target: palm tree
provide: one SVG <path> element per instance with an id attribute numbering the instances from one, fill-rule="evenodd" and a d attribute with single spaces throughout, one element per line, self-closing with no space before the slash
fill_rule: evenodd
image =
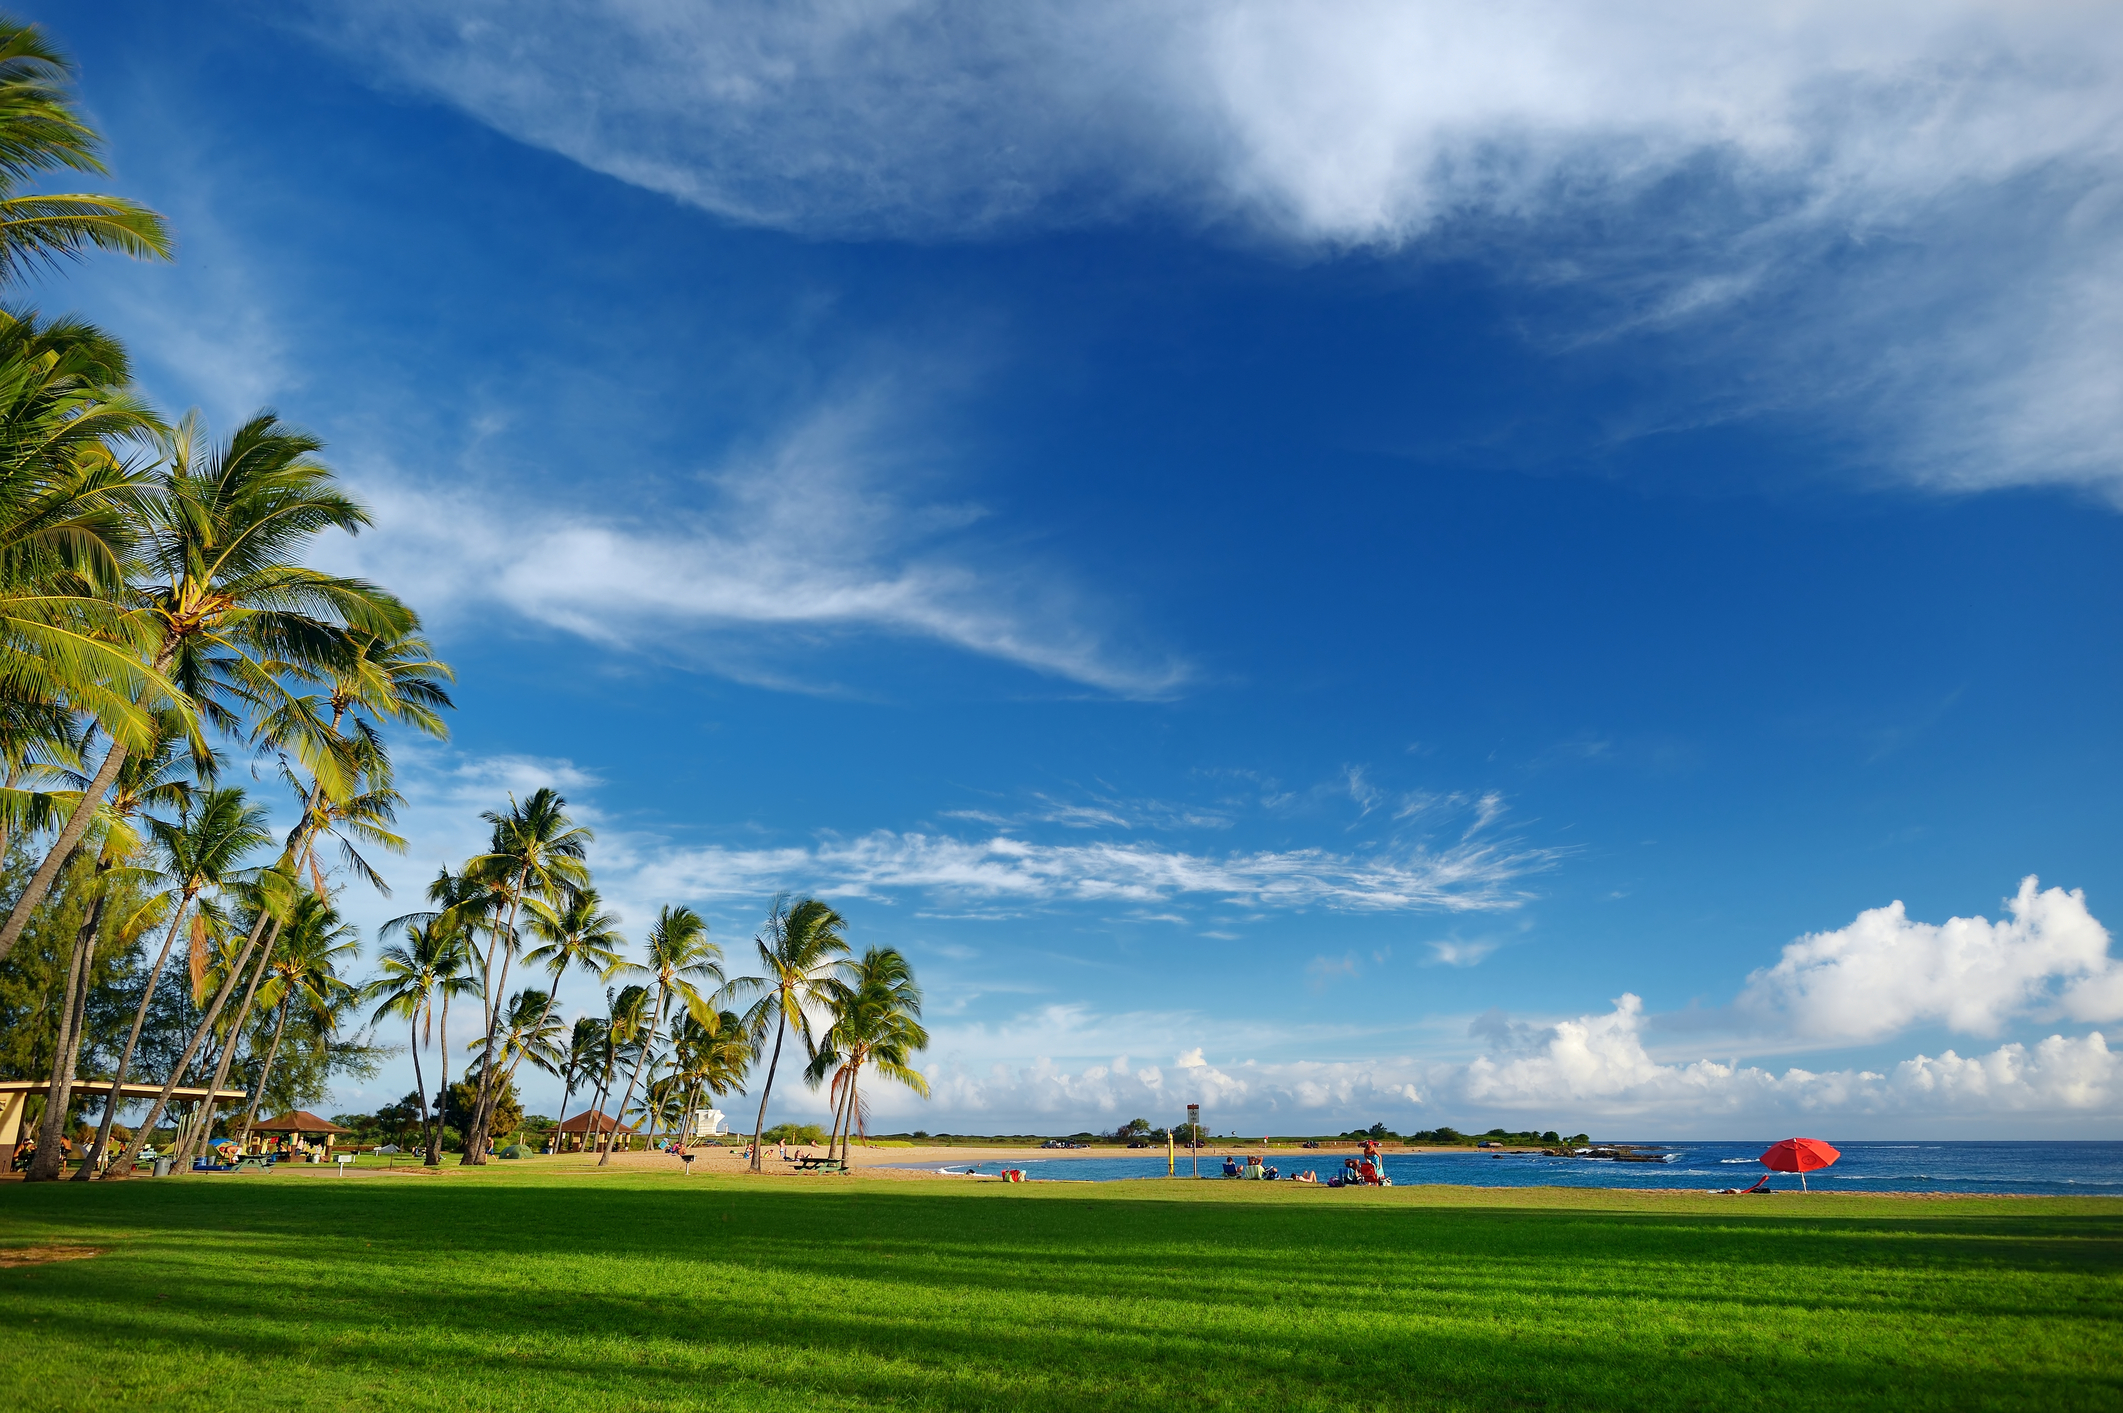
<path id="1" fill-rule="evenodd" d="M 564 1089 L 560 1118 L 565 1121 L 574 1090 L 582 1081 L 609 1067 L 610 1034 L 609 1025 L 590 1015 L 577 1018 L 571 1031 L 561 1073 Z M 556 1131 L 554 1147 L 556 1157 L 561 1151 L 561 1138 Z"/>
<path id="2" fill-rule="evenodd" d="M 95 864 L 89 904 L 75 938 L 66 981 L 46 1110 L 37 1156 L 26 1175 L 29 1182 L 56 1179 L 63 1169 L 63 1156 L 58 1140 L 74 1087 L 94 954 L 103 929 L 110 888 L 120 872 L 138 873 L 128 866 L 144 845 L 135 823 L 150 808 L 182 807 L 190 798 L 192 783 L 180 772 L 178 747 L 184 726 L 174 712 L 161 715 L 159 735 L 149 751 L 127 757 L 113 784 L 112 792 L 99 816 L 102 837 Z M 84 1165 L 77 1174 L 78 1180 L 89 1181 L 94 1169 Z M 116 1105 L 115 1092 L 106 1109 Z"/>
<path id="3" fill-rule="evenodd" d="M 174 243 L 162 217 L 141 205 L 115 197 L 80 194 L 20 194 L 23 185 L 46 173 L 66 169 L 103 176 L 100 136 L 82 121 L 66 90 L 74 68 L 36 26 L 0 20 L 0 282 L 18 281 L 27 269 L 82 255 L 90 248 L 112 250 L 137 258 L 170 259 Z"/>
<path id="4" fill-rule="evenodd" d="M 369 883 L 387 897 L 391 892 L 386 882 L 351 845 L 350 834 L 402 853 L 405 842 L 376 821 L 392 819 L 399 797 L 389 782 L 390 761 L 380 739 L 356 736 L 342 751 L 335 742 L 329 752 L 352 770 L 350 775 L 336 780 L 319 768 L 306 788 L 287 771 L 285 777 L 308 808 L 288 838 L 283 861 L 297 880 L 307 868 L 315 899 L 325 900 L 328 890 L 314 856 L 316 841 L 327 830 L 339 837 L 343 854 Z M 264 937 L 251 978 L 230 1027 L 231 1036 L 245 1035 L 251 1010 L 270 967 L 274 962 L 284 926 L 296 913 L 292 902 L 286 911 L 269 909 L 262 912 L 250 938 L 254 944 L 263 928 Z M 233 1043 L 224 1048 L 209 1087 L 218 1091 L 225 1082 L 237 1049 Z"/>
<path id="5" fill-rule="evenodd" d="M 340 761 L 335 781 L 314 774 L 306 781 L 283 761 L 281 777 L 300 803 L 301 812 L 287 839 L 288 854 L 297 860 L 298 871 L 308 871 L 317 890 L 323 890 L 322 869 L 315 858 L 318 845 L 329 838 L 338 844 L 340 861 L 348 871 L 388 897 L 392 891 L 380 873 L 357 848 L 357 844 L 403 853 L 407 844 L 390 828 L 404 799 L 395 789 L 389 756 L 382 739 L 360 733 L 333 750 Z"/>
<path id="6" fill-rule="evenodd" d="M 404 941 L 386 946 L 379 956 L 379 975 L 363 989 L 363 999 L 378 1002 L 371 1023 L 379 1024 L 388 1016 L 406 1020 L 420 1106 L 423 1144 L 430 1167 L 438 1163 L 439 1132 L 430 1134 L 428 1096 L 420 1061 L 421 1049 L 434 1039 L 437 1001 L 442 1009 L 444 1092 L 447 1087 L 447 1009 L 449 998 L 473 988 L 469 970 L 470 949 L 462 932 L 443 929 L 430 922 L 404 924 Z"/>
<path id="7" fill-rule="evenodd" d="M 534 917 L 555 920 L 549 902 L 588 885 L 587 846 L 595 837 L 590 829 L 575 826 L 565 813 L 565 798 L 542 786 L 520 805 L 512 801 L 507 813 L 487 812 L 483 817 L 493 828 L 489 852 L 468 862 L 464 872 L 500 891 L 507 904 L 507 917 L 495 927 L 482 970 L 486 1024 L 483 1051 L 493 1053 L 510 958 L 517 943 L 518 912 L 528 906 Z M 494 1071 L 482 1069 L 463 1159 L 464 1164 L 484 1163 L 484 1142 L 496 1091 Z M 494 969 L 497 947 L 501 952 L 499 974 Z"/>
<path id="8" fill-rule="evenodd" d="M 356 533 L 370 522 L 366 510 L 336 488 L 332 471 L 314 457 L 321 443 L 263 411 L 239 428 L 224 445 L 210 445 L 197 414 L 189 415 L 162 444 L 166 460 L 154 477 L 154 494 L 137 502 L 147 530 L 141 553 L 147 583 L 127 591 L 133 607 L 124 620 L 156 673 L 167 673 L 186 701 L 215 724 L 232 730 L 242 710 L 276 712 L 292 695 L 283 679 L 290 674 L 323 675 L 352 656 L 352 633 L 399 635 L 412 631 L 415 617 L 396 599 L 364 581 L 325 574 L 296 563 L 292 557 L 328 528 Z M 113 742 L 71 816 L 0 930 L 0 957 L 4 957 L 75 845 L 129 750 L 110 717 L 101 718 Z M 345 779 L 334 751 L 311 751 L 306 762 L 322 778 Z"/>
<path id="9" fill-rule="evenodd" d="M 712 1013 L 707 996 L 702 995 L 698 985 L 711 979 L 718 989 L 725 983 L 720 963 L 723 949 L 709 938 L 708 923 L 690 908 L 663 906 L 647 938 L 647 953 L 644 964 L 624 964 L 620 970 L 654 980 L 656 991 L 647 1031 L 619 1109 L 624 1114 L 642 1067 L 673 1000 L 680 1001 L 696 1019 Z M 600 1155 L 599 1166 L 608 1164 L 611 1144 L 607 1140 Z"/>
<path id="10" fill-rule="evenodd" d="M 12 736 L 52 736 L 77 744 L 79 731 L 59 724 L 78 710 L 99 720 L 113 739 L 133 751 L 153 746 L 159 727 L 157 707 L 170 706 L 189 716 L 190 709 L 161 672 L 151 667 L 153 629 L 128 611 L 124 570 L 138 537 L 139 500 L 149 485 L 147 474 L 121 461 L 113 446 L 153 435 L 161 425 L 138 399 L 121 389 L 130 375 L 123 349 L 92 326 L 72 320 L 46 322 L 0 310 L 0 692 Z M 40 901 L 87 828 L 95 803 L 78 797 L 66 814 L 66 827 L 28 906 Z M 6 956 L 21 928 L 0 929 L 0 957 Z M 28 801 L 10 801 L 11 827 L 27 826 L 12 819 Z M 9 747 L 11 775 L 25 746 Z"/>
<path id="11" fill-rule="evenodd" d="M 858 1089 L 861 1072 L 866 1066 L 926 1097 L 930 1094 L 927 1079 L 912 1067 L 912 1056 L 928 1045 L 927 1031 L 919 1024 L 922 997 L 905 957 L 894 948 L 871 948 L 833 985 L 833 1022 L 806 1076 L 815 1084 L 829 1072 L 834 1074 L 832 1090 L 835 1101 L 834 1139 L 829 1139 L 828 1157 L 837 1138 L 843 1157 L 855 1131 L 863 1126 L 864 1109 Z"/>
<path id="12" fill-rule="evenodd" d="M 672 1072 L 667 1081 L 682 1095 L 680 1138 L 681 1151 L 689 1144 L 692 1114 L 703 1091 L 719 1098 L 733 1091 L 741 1092 L 743 1080 L 756 1053 L 739 1014 L 724 1010 L 697 1017 L 689 1014 L 679 1018 L 672 1031 Z"/>
<path id="13" fill-rule="evenodd" d="M 260 999 L 277 1011 L 271 1042 L 254 1084 L 238 1145 L 245 1148 L 279 1051 L 289 1010 L 297 999 L 319 1019 L 336 1015 L 358 990 L 337 975 L 337 966 L 359 955 L 359 934 L 355 928 L 342 922 L 336 909 L 326 900 L 311 894 L 298 899 L 281 933 L 279 949 L 273 955 L 267 988 Z"/>
<path id="14" fill-rule="evenodd" d="M 165 442 L 167 464 L 157 475 L 157 495 L 147 502 L 149 584 L 136 591 L 139 618 L 153 624 L 158 639 L 153 658 L 206 718 L 233 731 L 243 710 L 283 724 L 303 718 L 287 679 L 322 681 L 350 668 L 367 637 L 401 637 L 413 631 L 417 619 L 398 600 L 362 580 L 327 575 L 295 563 L 291 556 L 329 528 L 355 533 L 369 522 L 366 510 L 336 489 L 332 471 L 314 457 L 322 443 L 265 412 L 253 417 L 220 446 L 210 444 L 195 412 Z M 379 748 L 355 752 L 340 738 L 312 734 L 295 738 L 292 745 L 320 789 L 343 801 L 388 785 L 388 759 Z M 253 970 L 248 960 L 285 912 L 260 907 L 241 952 L 200 1023 L 176 1070 L 182 1070 L 216 1027 L 239 979 L 250 973 L 233 1036 L 248 1016 L 274 940 Z M 315 825 L 306 817 L 274 869 L 292 877 L 306 865 Z M 218 1088 L 233 1057 L 233 1044 L 224 1048 L 213 1086 Z M 174 1073 L 150 1112 L 150 1128 L 175 1084 Z"/>
<path id="15" fill-rule="evenodd" d="M 617 929 L 618 917 L 603 910 L 601 897 L 594 887 L 568 891 L 561 905 L 549 916 L 533 916 L 530 930 L 545 942 L 525 956 L 526 965 L 544 964 L 552 976 L 547 1005 L 548 1015 L 557 1003 L 557 993 L 566 972 L 573 967 L 594 973 L 600 981 L 607 980 L 623 961 L 619 949 L 626 941 Z"/>
<path id="16" fill-rule="evenodd" d="M 429 884 L 424 895 L 435 908 L 402 916 L 383 924 L 383 934 L 403 928 L 410 939 L 415 928 L 449 940 L 457 959 L 451 975 L 462 980 L 443 993 L 441 1016 L 443 1042 L 439 1051 L 441 1067 L 433 1142 L 427 1147 L 426 1166 L 439 1165 L 448 1081 L 447 1017 L 450 999 L 460 994 L 485 993 L 485 974 L 472 935 L 483 919 L 491 919 L 493 901 L 499 895 L 462 871 L 454 874 L 445 866 Z"/>
<path id="17" fill-rule="evenodd" d="M 763 974 L 731 982 L 732 993 L 757 992 L 758 998 L 742 1017 L 746 1029 L 762 1049 L 768 1029 L 775 1033 L 774 1047 L 753 1136 L 751 1171 L 761 1169 L 760 1145 L 766 1112 L 787 1030 L 795 1028 L 810 1058 L 818 1052 L 812 1030 L 811 1014 L 827 1007 L 832 995 L 831 984 L 849 950 L 844 936 L 846 921 L 825 902 L 807 897 L 790 906 L 785 896 L 776 897 L 761 933 L 755 940 Z"/>
<path id="18" fill-rule="evenodd" d="M 118 1106 L 116 1086 L 123 1086 L 164 967 L 187 912 L 202 892 L 228 881 L 243 859 L 269 841 L 267 812 L 262 806 L 249 804 L 240 788 L 214 789 L 195 799 L 177 824 L 150 819 L 149 826 L 167 862 L 165 874 L 175 885 L 178 899 L 169 926 L 148 977 L 114 1076 L 113 1100 L 106 1107 L 95 1142 L 82 1169 L 92 1171 L 107 1146 Z M 203 945 L 203 935 L 195 932 L 195 942 Z"/>
<path id="19" fill-rule="evenodd" d="M 495 1050 L 490 1054 L 484 1044 L 475 1047 L 472 1056 L 483 1072 L 490 1070 L 508 1077 L 525 1058 L 538 1069 L 557 1075 L 566 1057 L 561 1045 L 562 1024 L 551 1016 L 545 993 L 537 987 L 526 987 L 504 1005 L 502 1023 L 495 1029 Z"/>
<path id="20" fill-rule="evenodd" d="M 56 701 L 18 701 L 0 694 L 0 859 L 6 858 L 10 842 L 17 832 L 26 834 L 49 826 L 74 803 L 70 792 L 50 787 L 65 785 L 68 774 L 78 766 L 86 738 L 85 723 Z"/>
<path id="21" fill-rule="evenodd" d="M 593 1125 L 601 1129 L 606 1117 L 605 1102 L 609 1096 L 619 1068 L 629 1057 L 642 1052 L 650 990 L 644 986 L 632 983 L 617 990 L 607 989 L 607 1014 L 600 1022 L 602 1033 L 602 1063 L 597 1075 L 597 1086 L 593 1111 L 596 1117 Z M 609 1143 L 609 1137 L 600 1133 L 600 1144 Z"/>

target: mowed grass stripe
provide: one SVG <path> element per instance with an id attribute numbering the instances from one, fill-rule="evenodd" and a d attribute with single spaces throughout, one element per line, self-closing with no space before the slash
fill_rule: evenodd
<path id="1" fill-rule="evenodd" d="M 2104 1200 L 1696 1199 L 1577 1191 L 1409 1189 L 1351 1195 L 1204 1182 L 1006 1186 L 599 1174 L 532 1167 L 345 1179 L 307 1174 L 0 1190 L 0 1245 L 75 1243 L 110 1247 L 96 1259 L 0 1270 L 0 1314 L 13 1336 L 0 1360 L 0 1392 L 21 1407 L 174 1406 L 257 1396 L 290 1407 L 416 1402 L 425 1407 L 1062 1408 L 1145 1406 L 1283 1408 L 2114 1408 L 2123 1404 L 2123 1214 Z"/>

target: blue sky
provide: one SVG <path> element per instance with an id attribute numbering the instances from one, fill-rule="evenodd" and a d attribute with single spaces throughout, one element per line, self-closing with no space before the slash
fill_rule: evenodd
<path id="1" fill-rule="evenodd" d="M 597 827 L 599 881 L 637 929 L 661 902 L 699 906 L 736 960 L 777 888 L 834 896 L 859 942 L 901 946 L 929 990 L 934 1102 L 876 1096 L 885 1127 L 1061 1132 L 1204 1105 L 1218 1130 L 1546 1126 L 1634 1135 L 2123 1136 L 2123 1076 L 2101 1035 L 2123 1016 L 2123 973 L 2101 924 L 2117 915 L 2123 378 L 2123 24 L 2094 8 L 1794 6 L 1737 19 L 1682 6 L 1411 7 L 494 4 L 30 7 L 75 52 L 121 188 L 170 214 L 182 246 L 174 267 L 95 262 L 39 292 L 127 336 L 156 398 L 226 425 L 264 403 L 319 432 L 379 523 L 329 555 L 406 593 L 461 677 L 452 742 L 401 745 L 412 849 L 386 870 L 404 896 L 479 840 L 478 811 L 551 782 Z M 404 1059 L 339 1103 L 365 1109 L 411 1087 Z M 372 923 L 397 909 L 349 890 L 347 910 Z"/>

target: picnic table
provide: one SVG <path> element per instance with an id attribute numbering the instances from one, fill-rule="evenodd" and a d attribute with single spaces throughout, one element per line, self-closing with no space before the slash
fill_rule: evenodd
<path id="1" fill-rule="evenodd" d="M 794 1160 L 797 1171 L 833 1171 L 846 1172 L 847 1165 L 844 1159 L 834 1158 L 812 1155 L 800 1155 Z"/>

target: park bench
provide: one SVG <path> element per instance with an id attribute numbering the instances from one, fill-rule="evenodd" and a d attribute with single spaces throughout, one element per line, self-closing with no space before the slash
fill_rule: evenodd
<path id="1" fill-rule="evenodd" d="M 811 1155 L 801 1155 L 794 1160 L 797 1171 L 828 1171 L 845 1172 L 848 1164 L 842 1159 Z"/>

